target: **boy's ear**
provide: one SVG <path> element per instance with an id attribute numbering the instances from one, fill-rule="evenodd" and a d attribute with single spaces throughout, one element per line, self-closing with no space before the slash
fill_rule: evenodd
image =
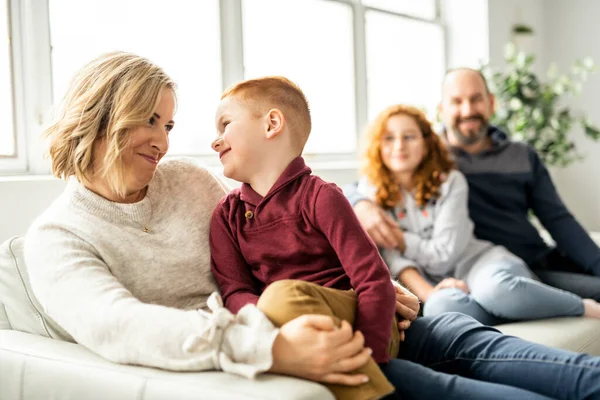
<path id="1" fill-rule="evenodd" d="M 282 132 L 285 122 L 285 118 L 281 110 L 277 109 L 271 109 L 267 114 L 267 125 L 266 138 L 269 139 L 273 138 Z"/>

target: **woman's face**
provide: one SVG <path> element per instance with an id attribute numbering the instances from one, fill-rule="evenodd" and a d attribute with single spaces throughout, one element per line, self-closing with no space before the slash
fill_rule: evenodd
<path id="1" fill-rule="evenodd" d="M 169 145 L 169 133 L 174 126 L 175 98 L 172 89 L 165 89 L 160 96 L 158 104 L 147 124 L 131 129 L 128 146 L 123 150 L 122 161 L 126 186 L 128 196 L 132 196 L 145 188 L 153 177 L 159 161 L 167 152 Z M 100 163 L 103 162 L 105 151 L 105 143 L 101 142 L 93 158 Z"/>
<path id="2" fill-rule="evenodd" d="M 384 131 L 381 136 L 381 157 L 384 165 L 391 171 L 396 174 L 414 173 L 421 162 L 426 153 L 425 142 L 421 131 L 417 123 L 413 117 L 402 114 L 397 114 L 389 118 Z"/>

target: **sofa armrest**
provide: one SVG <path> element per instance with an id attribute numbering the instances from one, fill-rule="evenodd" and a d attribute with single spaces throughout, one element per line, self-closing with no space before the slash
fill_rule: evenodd
<path id="1" fill-rule="evenodd" d="M 171 398 L 184 399 L 282 399 L 333 399 L 331 393 L 323 386 L 313 382 L 270 374 L 261 375 L 255 380 L 249 380 L 235 375 L 217 371 L 180 373 L 150 368 L 115 364 L 100 357 L 80 345 L 16 331 L 2 330 L 0 334 L 0 397 L 4 400 L 27 400 L 57 398 L 66 400 L 75 399 L 129 399 L 154 400 Z"/>

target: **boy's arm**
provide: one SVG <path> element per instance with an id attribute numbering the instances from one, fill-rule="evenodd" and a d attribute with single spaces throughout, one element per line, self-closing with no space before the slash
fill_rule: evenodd
<path id="1" fill-rule="evenodd" d="M 215 210 L 211 220 L 210 233 L 211 268 L 221 292 L 225 305 L 232 313 L 236 313 L 246 304 L 257 304 L 259 296 L 259 292 L 255 285 L 254 279 L 251 273 L 251 269 L 241 253 L 237 240 L 233 235 L 227 220 L 227 214 L 223 209 L 223 205 L 225 201 L 221 201 Z"/>
<path id="2" fill-rule="evenodd" d="M 353 286 L 358 296 L 358 302 L 354 327 L 363 333 L 367 346 L 373 350 L 373 358 L 380 363 L 389 361 L 389 356 L 386 351 L 390 337 L 390 331 L 395 310 L 395 291 L 390 279 L 390 274 L 375 246 L 359 223 L 350 205 L 338 187 L 332 184 L 323 183 L 318 190 L 315 201 L 311 206 L 315 209 L 308 215 L 312 217 L 312 224 L 326 236 L 335 251 Z"/>
<path id="3" fill-rule="evenodd" d="M 550 234 L 556 243 L 558 248 L 567 254 L 569 258 L 581 265 L 587 271 L 600 276 L 600 249 L 585 230 L 575 219 L 563 203 L 557 191 L 546 168 L 535 151 L 530 148 L 530 161 L 532 166 L 533 176 L 532 183 L 527 188 L 531 207 L 540 221 Z"/>

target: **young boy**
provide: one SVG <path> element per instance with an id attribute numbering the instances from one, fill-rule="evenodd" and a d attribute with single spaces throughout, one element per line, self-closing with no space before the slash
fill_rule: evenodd
<path id="1" fill-rule="evenodd" d="M 328 385 L 337 398 L 352 399 L 378 399 L 394 390 L 375 363 L 386 363 L 398 353 L 399 333 L 395 321 L 395 291 L 387 268 L 374 245 L 360 225 L 351 207 L 338 187 L 313 175 L 300 156 L 311 131 L 311 117 L 305 96 L 295 84 L 283 77 L 266 77 L 240 82 L 224 92 L 216 117 L 218 137 L 211 146 L 218 153 L 224 168 L 224 175 L 243 183 L 240 189 L 233 190 L 219 203 L 212 217 L 210 236 L 212 268 L 227 308 L 235 313 L 246 304 L 256 304 L 278 326 L 300 315 L 310 313 L 331 315 L 338 320 L 347 320 L 364 334 L 366 346 L 372 349 L 372 361 L 357 372 L 367 374 L 369 382 L 357 387 Z"/>

